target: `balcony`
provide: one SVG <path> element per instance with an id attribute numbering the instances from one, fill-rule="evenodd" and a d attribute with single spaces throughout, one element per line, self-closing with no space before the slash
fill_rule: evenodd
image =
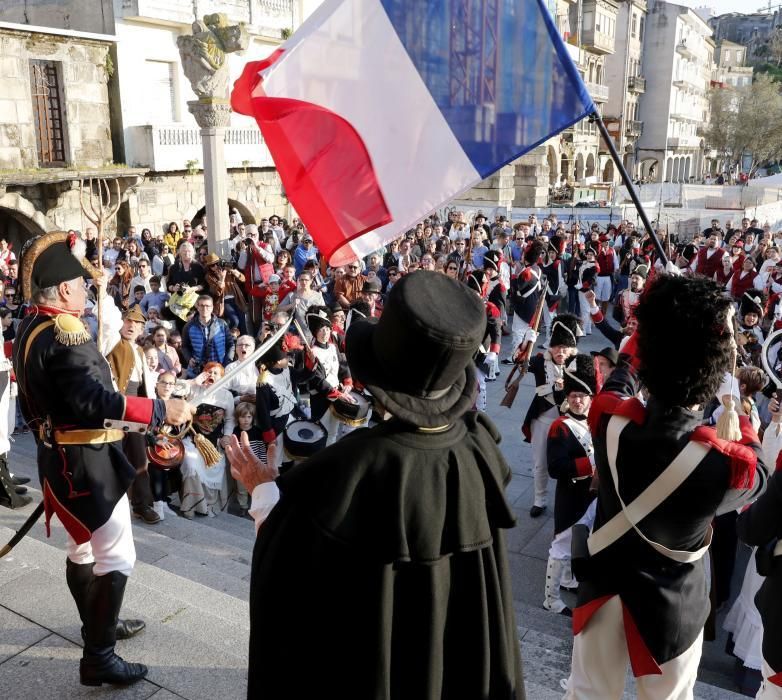
<path id="1" fill-rule="evenodd" d="M 682 136 L 678 137 L 670 137 L 667 139 L 668 149 L 672 150 L 675 149 L 696 149 L 700 147 L 700 139 L 696 136 Z"/>
<path id="2" fill-rule="evenodd" d="M 638 76 L 630 76 L 628 79 L 628 91 L 636 93 L 645 93 L 646 82 L 644 77 Z"/>
<path id="3" fill-rule="evenodd" d="M 136 167 L 145 167 L 155 172 L 187 171 L 187 161 L 197 161 L 200 168 L 203 164 L 203 158 L 200 128 L 176 124 L 163 126 L 141 125 L 126 128 L 126 152 L 128 163 Z M 225 132 L 225 163 L 227 168 L 244 168 L 273 167 L 272 159 L 259 130 L 253 126 L 245 128 L 227 128 Z"/>
<path id="4" fill-rule="evenodd" d="M 586 82 L 586 86 L 589 93 L 595 102 L 607 102 L 609 97 L 609 86 L 590 82 Z"/>
<path id="5" fill-rule="evenodd" d="M 583 32 L 583 40 L 582 44 L 583 48 L 597 54 L 613 54 L 615 51 L 615 37 L 594 28 Z"/>
<path id="6" fill-rule="evenodd" d="M 688 113 L 674 111 L 670 115 L 671 120 L 693 123 L 701 121 L 700 118 Z"/>
<path id="7" fill-rule="evenodd" d="M 643 122 L 638 120 L 627 120 L 625 123 L 625 132 L 627 136 L 633 137 L 637 137 L 641 135 L 643 128 Z"/>
<path id="8" fill-rule="evenodd" d="M 676 51 L 682 56 L 690 60 L 696 60 L 697 56 L 687 45 L 684 41 L 676 45 Z"/>
<path id="9" fill-rule="evenodd" d="M 200 0 L 196 3 L 191 0 L 122 0 L 118 15 L 121 19 L 139 20 L 168 25 L 191 25 L 194 17 L 194 7 L 197 3 L 198 18 L 206 14 L 217 12 L 225 13 L 231 22 L 244 22 L 248 24 L 251 33 L 280 37 L 280 29 L 294 29 L 299 23 L 297 4 L 296 0 Z"/>

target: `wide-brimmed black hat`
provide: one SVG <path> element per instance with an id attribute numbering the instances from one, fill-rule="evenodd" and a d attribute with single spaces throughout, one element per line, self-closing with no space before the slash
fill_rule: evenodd
<path id="1" fill-rule="evenodd" d="M 477 390 L 477 381 L 472 358 L 484 335 L 486 323 L 484 305 L 479 297 L 465 285 L 437 272 L 419 271 L 405 277 L 391 289 L 380 321 L 355 321 L 348 330 L 346 340 L 347 359 L 353 377 L 368 388 L 374 397 L 395 417 L 418 427 L 433 428 L 446 425 L 472 408 Z M 442 313 L 444 302 L 449 312 Z"/>
<path id="2" fill-rule="evenodd" d="M 594 357 L 600 356 L 604 358 L 615 367 L 618 363 L 619 359 L 618 351 L 613 347 L 609 346 L 598 351 L 591 351 L 591 356 Z"/>

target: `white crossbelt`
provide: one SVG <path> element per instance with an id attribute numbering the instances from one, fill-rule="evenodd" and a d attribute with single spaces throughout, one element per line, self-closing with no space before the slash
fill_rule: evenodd
<path id="1" fill-rule="evenodd" d="M 619 489 L 619 479 L 617 467 L 617 458 L 620 434 L 631 420 L 618 416 L 613 416 L 608 423 L 606 436 L 608 462 L 616 493 L 622 510 L 589 537 L 587 543 L 590 554 L 594 555 L 612 544 L 632 528 L 641 538 L 662 555 L 681 563 L 692 563 L 702 558 L 708 549 L 712 538 L 712 528 L 709 527 L 703 546 L 695 551 L 681 550 L 673 550 L 651 540 L 642 533 L 637 524 L 650 514 L 676 490 L 698 466 L 709 452 L 710 448 L 703 444 L 691 441 L 678 454 L 665 470 L 628 506 L 622 499 Z"/>

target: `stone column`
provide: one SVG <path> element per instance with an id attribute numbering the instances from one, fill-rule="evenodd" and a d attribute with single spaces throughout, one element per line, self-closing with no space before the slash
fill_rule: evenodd
<path id="1" fill-rule="evenodd" d="M 207 229 L 209 250 L 223 257 L 229 254 L 230 246 L 227 235 L 229 222 L 224 151 L 225 130 L 230 123 L 231 108 L 227 100 L 212 99 L 208 102 L 200 101 L 187 102 L 189 109 L 201 129 Z"/>
<path id="2" fill-rule="evenodd" d="M 226 14 L 216 13 L 204 17 L 192 25 L 193 34 L 178 36 L 177 42 L 184 72 L 199 100 L 187 102 L 189 109 L 201 129 L 205 188 L 205 202 L 209 249 L 221 256 L 227 254 L 229 246 L 228 239 L 229 221 L 224 153 L 225 128 L 229 126 L 231 109 L 228 97 L 229 79 L 228 62 L 225 54 L 246 49 L 249 41 L 245 24 L 229 25 Z"/>

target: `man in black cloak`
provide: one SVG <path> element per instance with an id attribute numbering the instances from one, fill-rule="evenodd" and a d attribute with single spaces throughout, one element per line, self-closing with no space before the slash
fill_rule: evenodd
<path id="1" fill-rule="evenodd" d="M 482 301 L 464 285 L 439 273 L 418 270 L 393 287 L 380 320 L 354 322 L 347 332 L 346 351 L 353 378 L 372 393 L 377 414 L 391 417 L 373 428 L 357 430 L 275 479 L 280 498 L 260 528 L 253 556 L 250 605 L 251 619 L 248 698 L 267 700 L 323 697 L 420 700 L 448 698 L 505 700 L 525 698 L 504 531 L 514 526 L 514 517 L 502 493 L 512 474 L 499 449 L 500 433 L 486 416 L 471 410 L 477 390 L 473 358 L 486 328 Z M 275 475 L 234 438 L 227 451 L 235 473 L 259 502 Z"/>

